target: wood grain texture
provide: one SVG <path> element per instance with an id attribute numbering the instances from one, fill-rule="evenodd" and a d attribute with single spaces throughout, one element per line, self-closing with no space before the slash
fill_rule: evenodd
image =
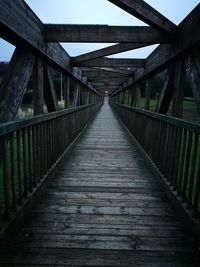
<path id="1" fill-rule="evenodd" d="M 35 58 L 34 54 L 33 54 L 28 51 L 18 48 L 16 48 L 6 73 L 2 82 L 0 85 L 0 122 L 5 122 L 10 121 L 15 119 L 16 115 L 21 103 L 28 83 L 34 64 Z"/>
<path id="2" fill-rule="evenodd" d="M 91 60 L 86 61 L 86 62 L 74 64 L 75 65 L 81 67 L 117 67 L 115 68 L 122 67 L 139 68 L 144 68 L 144 64 L 145 60 L 143 59 L 139 59 L 121 58 L 105 58 L 107 57 L 103 58 Z"/>
<path id="3" fill-rule="evenodd" d="M 147 43 L 145 42 L 154 43 L 172 43 L 169 37 L 150 27 L 146 26 L 117 26 L 99 25 L 63 24 L 45 24 L 45 38 L 47 42 L 93 42 L 116 43 Z"/>
<path id="4" fill-rule="evenodd" d="M 168 33 L 169 34 L 173 34 L 176 30 L 176 25 L 169 20 L 152 7 L 142 0 L 133 0 L 135 1 L 127 0 L 108 0 L 112 3 L 116 5 L 134 16 L 140 19 L 149 25 L 162 32 Z"/>
<path id="5" fill-rule="evenodd" d="M 121 125 L 116 119 L 109 106 L 106 102 L 95 120 L 70 154 L 65 163 L 57 171 L 56 175 L 48 184 L 40 200 L 34 207 L 30 215 L 24 223 L 23 227 L 18 231 L 8 246 L 1 248 L 0 266 L 83 266 L 121 266 L 125 267 L 132 266 L 156 267 L 161 266 L 167 267 L 171 266 L 180 267 L 198 266 L 199 261 L 198 250 L 195 243 L 167 199 L 163 190 L 152 173 L 129 140 Z"/>
<path id="6" fill-rule="evenodd" d="M 74 57 L 72 57 L 72 63 L 75 65 L 82 62 L 99 58 L 106 56 L 115 54 L 131 50 L 147 46 L 153 43 L 121 43 L 100 49 L 87 53 Z"/>

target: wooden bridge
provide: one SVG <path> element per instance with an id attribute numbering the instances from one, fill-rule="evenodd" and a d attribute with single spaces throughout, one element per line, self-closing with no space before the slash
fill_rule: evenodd
<path id="1" fill-rule="evenodd" d="M 137 27 L 94 25 L 63 25 L 43 24 L 23 0 L 11 1 L 0 0 L 0 36 L 15 45 L 16 49 L 0 84 L 0 257 L 0 266 L 44 266 L 70 266 L 77 267 L 95 266 L 188 267 L 195 267 L 200 265 L 200 128 L 199 122 L 189 121 L 182 118 L 183 112 L 184 84 L 189 85 L 196 104 L 196 110 L 200 115 L 200 101 L 199 92 L 200 82 L 199 55 L 200 33 L 200 3 L 178 27 L 142 0 L 109 0 L 111 2 L 150 25 L 143 27 Z M 116 42 L 116 45 L 72 58 L 61 47 L 58 42 Z M 160 43 L 157 49 L 146 59 L 111 59 L 104 56 L 149 45 L 153 43 Z M 28 119 L 16 120 L 16 116 L 31 76 L 32 82 L 34 116 Z M 64 76 L 63 93 L 65 109 L 59 111 L 57 98 L 53 76 L 58 72 Z M 152 79 L 159 74 L 163 80 L 155 108 L 151 106 Z M 44 114 L 44 103 L 49 113 Z"/>

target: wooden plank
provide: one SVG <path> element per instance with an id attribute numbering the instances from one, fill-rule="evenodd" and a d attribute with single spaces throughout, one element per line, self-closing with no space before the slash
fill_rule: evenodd
<path id="1" fill-rule="evenodd" d="M 116 5 L 134 16 L 140 19 L 149 25 L 158 30 L 165 33 L 172 34 L 176 32 L 177 26 L 172 22 L 157 11 L 144 1 L 140 0 L 130 1 L 132 0 L 108 0 L 112 3 Z"/>
<path id="2" fill-rule="evenodd" d="M 153 215 L 170 216 L 174 216 L 175 212 L 172 210 L 168 208 L 153 208 L 149 209 L 148 207 L 143 209 L 136 207 L 101 207 L 93 205 L 89 206 L 80 205 L 76 206 L 67 205 L 51 205 L 46 204 L 44 205 L 38 205 L 37 208 L 33 209 L 33 212 L 59 213 L 61 212 L 67 214 L 90 214 L 97 215 L 95 214 L 102 215 L 135 215 L 133 216 L 142 215 L 147 215 L 151 216 Z"/>
<path id="3" fill-rule="evenodd" d="M 47 42 L 86 42 L 88 43 L 93 42 L 116 43 L 132 43 L 130 42 L 139 43 L 144 43 L 148 42 L 155 43 L 170 43 L 171 41 L 169 37 L 147 26 L 119 26 L 97 25 L 86 25 L 64 24 L 45 24 L 45 38 Z"/>
<path id="4" fill-rule="evenodd" d="M 144 68 L 144 64 L 145 60 L 143 59 L 139 59 L 121 58 L 99 58 L 101 59 L 90 60 L 81 63 L 77 63 L 76 66 L 83 67 L 119 67 L 140 68 Z"/>
<path id="5" fill-rule="evenodd" d="M 9 252 L 4 248 L 2 248 L 2 261 L 8 266 L 8 264 L 23 266 L 52 266 L 52 263 L 56 262 L 56 266 L 62 267 L 65 266 L 73 266 L 75 267 L 82 266 L 86 267 L 91 266 L 103 266 L 118 267 L 125 266 L 123 267 L 133 266 L 134 261 L 134 266 L 138 267 L 142 265 L 144 267 L 172 267 L 192 267 L 190 266 L 198 267 L 198 256 L 194 253 L 188 254 L 184 252 L 164 252 L 134 251 L 127 251 L 115 250 L 111 251 L 103 249 L 104 250 L 84 249 L 86 250 L 76 249 L 55 249 L 53 250 L 49 248 L 25 248 L 21 249 L 15 248 L 11 248 Z"/>
<path id="6" fill-rule="evenodd" d="M 153 247 L 153 251 L 160 251 L 158 252 L 166 251 L 170 252 L 177 251 L 183 251 L 188 252 L 192 251 L 193 247 L 190 247 L 190 242 L 187 244 L 182 242 L 182 237 L 168 238 L 143 237 L 136 237 L 132 235 L 128 237 L 124 236 L 110 236 L 100 235 L 102 236 L 95 235 L 91 236 L 83 235 L 74 235 L 60 234 L 62 235 L 55 234 L 51 235 L 47 234 L 41 234 L 34 233 L 34 235 L 30 236 L 25 233 L 24 235 L 17 235 L 13 242 L 13 247 L 30 247 L 51 248 L 58 249 L 56 248 L 93 249 L 119 250 L 144 251 L 152 251 L 152 245 Z"/>
<path id="7" fill-rule="evenodd" d="M 17 48 L 14 53 L 6 73 L 2 82 L 0 86 L 0 100 L 1 98 L 0 107 L 0 122 L 12 121 L 15 117 L 22 101 L 24 93 L 26 89 L 32 70 L 34 63 L 35 58 L 33 54 L 27 51 L 22 50 Z"/>
<path id="8" fill-rule="evenodd" d="M 83 224 L 71 225 L 69 224 L 63 225 L 63 223 L 57 223 L 56 226 L 52 223 L 47 225 L 45 224 L 41 225 L 37 225 L 29 227 L 29 225 L 24 226 L 22 230 L 22 234 L 26 233 L 30 235 L 30 233 L 45 234 L 56 234 L 79 235 L 99 235 L 122 236 L 128 236 L 130 235 L 146 237 L 151 237 L 166 238 L 164 237 L 173 238 L 177 237 L 179 238 L 184 235 L 184 230 L 185 229 L 178 229 L 175 227 L 153 227 L 148 225 L 144 226 L 136 226 L 136 227 L 128 225 L 118 225 L 114 227 L 107 225 L 103 225 L 99 226 L 98 224 L 94 224 L 90 227 L 91 226 Z"/>
<path id="9" fill-rule="evenodd" d="M 58 110 L 58 102 L 55 90 L 54 85 L 51 74 L 50 68 L 46 65 L 45 64 L 44 73 L 44 78 L 45 76 L 44 83 L 44 96 L 46 105 L 49 112 L 52 112 Z"/>
<path id="10" fill-rule="evenodd" d="M 72 64 L 74 65 L 90 60 L 97 59 L 102 57 L 119 53 L 135 49 L 147 46 L 153 43 L 121 43 L 100 49 L 84 54 L 74 57 L 72 57 Z"/>
<path id="11" fill-rule="evenodd" d="M 35 61 L 35 63 L 33 71 L 33 105 L 34 115 L 38 115 L 43 113 L 44 99 L 44 85 L 43 78 L 44 80 L 43 73 L 43 61 L 39 58 L 38 57 Z"/>

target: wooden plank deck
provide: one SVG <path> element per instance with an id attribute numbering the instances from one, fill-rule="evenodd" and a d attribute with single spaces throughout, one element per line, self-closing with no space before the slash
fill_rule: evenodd
<path id="1" fill-rule="evenodd" d="M 185 228 L 181 220 L 169 202 L 165 194 L 152 173 L 129 140 L 125 132 L 106 102 L 96 118 L 71 152 L 66 162 L 57 172 L 56 176 L 49 183 L 39 202 L 34 207 L 30 215 L 24 223 L 23 227 L 18 231 L 8 246 L 1 248 L 0 261 L 0 266 L 44 266 L 69 266 L 73 267 L 100 266 L 114 266 L 167 267 L 199 266 L 198 248 L 191 235 Z"/>

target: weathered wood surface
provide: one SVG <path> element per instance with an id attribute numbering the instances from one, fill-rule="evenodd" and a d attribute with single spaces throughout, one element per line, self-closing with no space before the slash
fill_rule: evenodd
<path id="1" fill-rule="evenodd" d="M 47 108 L 49 112 L 52 112 L 58 110 L 58 101 L 54 84 L 53 80 L 52 75 L 51 69 L 46 65 L 45 64 L 44 73 L 44 96 Z"/>
<path id="2" fill-rule="evenodd" d="M 139 43 L 143 43 L 147 42 L 154 43 L 171 43 L 170 37 L 164 34 L 150 27 L 146 26 L 119 26 L 99 25 L 63 24 L 45 24 L 45 38 L 47 42 L 94 42 L 117 43 L 132 43 L 130 42 Z"/>
<path id="3" fill-rule="evenodd" d="M 99 59 L 89 60 L 86 62 L 74 64 L 80 67 L 118 67 L 123 67 L 140 68 L 144 68 L 145 59 L 139 59 L 121 58 L 108 58 L 104 57 Z"/>
<path id="4" fill-rule="evenodd" d="M 3 80 L 0 86 L 0 122 L 6 122 L 15 119 L 16 115 L 21 103 L 28 83 L 34 64 L 35 58 L 34 54 L 30 53 L 29 51 L 23 50 L 19 48 L 16 48 Z"/>
<path id="5" fill-rule="evenodd" d="M 135 1 L 127 0 L 108 0 L 112 3 L 118 6 L 129 13 L 136 17 L 140 19 L 149 25 L 160 31 L 170 34 L 173 34 L 176 30 L 177 29 L 176 25 L 153 8 L 144 1 L 142 0 L 133 0 Z"/>
<path id="6" fill-rule="evenodd" d="M 147 46 L 153 43 L 121 43 L 100 49 L 87 53 L 74 57 L 72 57 L 72 63 L 75 64 L 99 58 L 106 56 L 123 52 L 139 48 Z"/>
<path id="7" fill-rule="evenodd" d="M 0 266 L 90 266 L 118 266 L 123 267 L 127 266 L 158 267 L 187 267 L 198 266 L 198 251 L 190 234 L 185 229 L 183 224 L 177 214 L 168 201 L 162 189 L 145 163 L 128 139 L 120 124 L 115 118 L 106 102 L 96 119 L 82 138 L 77 144 L 64 164 L 57 172 L 56 176 L 49 183 L 39 202 L 34 207 L 29 217 L 24 223 L 23 227 L 16 234 L 8 247 L 1 247 Z"/>

